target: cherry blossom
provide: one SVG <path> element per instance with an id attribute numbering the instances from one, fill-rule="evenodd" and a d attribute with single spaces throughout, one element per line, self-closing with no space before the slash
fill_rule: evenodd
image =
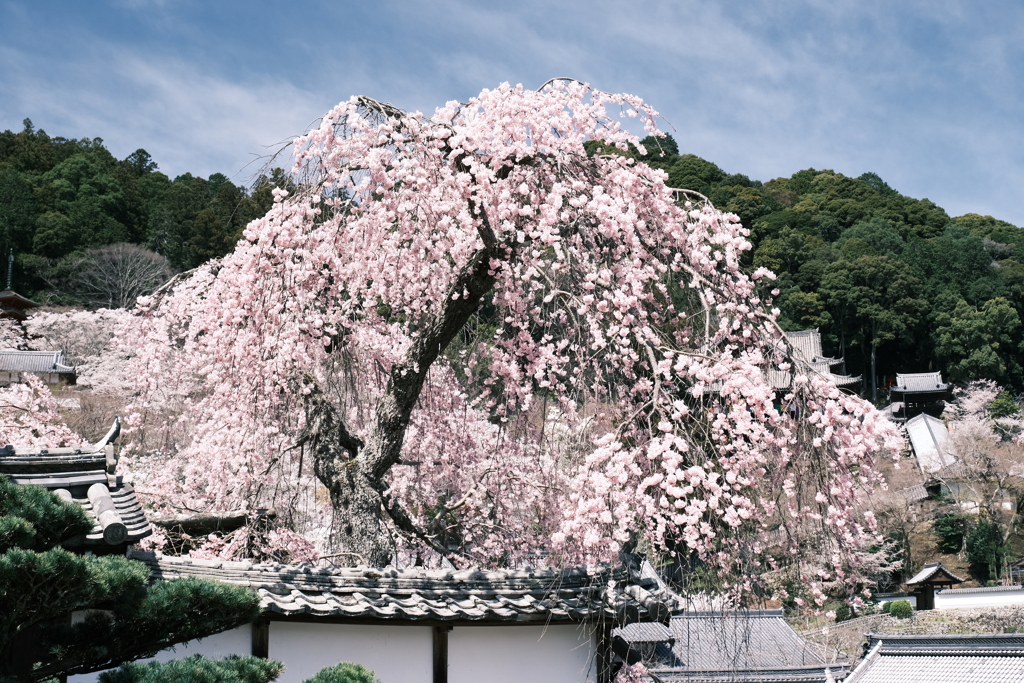
<path id="1" fill-rule="evenodd" d="M 637 97 L 603 93 L 574 81 L 556 80 L 535 91 L 504 84 L 465 103 L 450 102 L 428 117 L 360 97 L 341 103 L 293 144 L 295 192 L 276 190 L 273 209 L 249 225 L 233 254 L 204 266 L 139 304 L 131 329 L 138 393 L 130 420 L 142 488 L 160 505 L 192 511 L 275 506 L 291 528 L 313 536 L 323 552 L 375 565 L 398 559 L 493 564 L 602 562 L 628 547 L 710 569 L 730 591 L 752 590 L 757 576 L 796 567 L 808 599 L 822 602 L 828 581 L 859 585 L 864 551 L 877 541 L 872 517 L 857 512 L 860 493 L 880 483 L 872 462 L 896 449 L 895 431 L 868 403 L 846 394 L 792 357 L 770 305 L 771 272 L 746 273 L 740 258 L 751 247 L 738 217 L 717 211 L 703 196 L 666 186 L 666 175 L 620 152 L 640 143 L 619 121 L 636 116 L 656 136 L 657 113 Z M 780 394 L 768 378 L 781 372 L 794 378 Z M 592 140 L 611 153 L 587 153 Z"/>

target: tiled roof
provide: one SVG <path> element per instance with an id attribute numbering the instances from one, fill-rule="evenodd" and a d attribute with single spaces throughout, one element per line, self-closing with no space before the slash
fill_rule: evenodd
<path id="1" fill-rule="evenodd" d="M 73 374 L 76 368 L 65 364 L 63 351 L 25 351 L 9 350 L 0 350 L 0 372 L 49 373 L 62 373 Z"/>
<path id="2" fill-rule="evenodd" d="M 960 635 L 899 635 L 868 634 L 869 653 L 844 683 L 1018 683 L 1024 679 L 1024 634 Z"/>
<path id="3" fill-rule="evenodd" d="M 132 486 L 114 473 L 117 462 L 117 454 L 114 446 L 108 442 L 116 438 L 118 426 L 115 422 L 115 427 L 100 443 L 73 448 L 35 449 L 17 450 L 11 446 L 0 449 L 0 475 L 5 475 L 17 484 L 42 486 L 70 501 L 77 503 L 94 522 L 94 528 L 83 538 L 73 539 L 64 544 L 70 547 L 86 546 L 93 550 L 101 550 L 136 542 L 150 535 L 151 530 Z"/>
<path id="4" fill-rule="evenodd" d="M 258 592 L 263 610 L 271 614 L 360 619 L 460 622 L 577 622 L 607 619 L 624 623 L 637 620 L 668 619 L 668 609 L 642 586 L 629 582 L 626 570 L 588 572 L 584 569 L 554 570 L 431 570 L 420 567 L 372 569 L 366 568 L 320 568 L 309 565 L 256 564 L 250 562 L 212 561 L 181 557 L 168 557 L 133 550 L 131 557 L 148 563 L 156 578 L 201 577 L 249 587 Z M 609 589 L 609 580 L 617 580 L 618 589 Z"/>
<path id="5" fill-rule="evenodd" d="M 671 637 L 658 645 L 646 665 L 660 680 L 669 681 L 825 681 L 825 660 L 816 646 L 799 636 L 783 618 L 782 610 L 758 611 L 694 612 L 673 616 L 669 626 Z M 638 645 L 648 641 L 653 632 L 634 625 L 616 630 L 612 633 Z M 834 672 L 846 672 L 842 664 L 832 666 Z M 645 640 L 631 640 L 634 633 L 642 634 Z"/>
<path id="6" fill-rule="evenodd" d="M 935 372 L 933 373 L 923 373 L 897 374 L 896 385 L 895 389 L 910 393 L 920 393 L 943 392 L 948 390 L 949 384 L 943 382 L 941 376 L 941 372 Z"/>
<path id="7" fill-rule="evenodd" d="M 827 358 L 822 355 L 821 335 L 817 329 L 785 332 L 793 361 L 798 366 L 794 372 L 813 372 L 831 379 L 839 387 L 855 385 L 860 382 L 862 378 L 833 373 L 833 369 L 843 364 L 843 359 Z M 768 373 L 768 382 L 777 390 L 787 389 L 791 386 L 794 370 L 784 370 L 770 369 Z"/>
<path id="8" fill-rule="evenodd" d="M 950 466 L 956 463 L 946 425 L 942 420 L 927 414 L 923 413 L 907 421 L 905 425 L 912 448 L 922 471 L 931 474 Z"/>
<path id="9" fill-rule="evenodd" d="M 818 329 L 794 331 L 786 332 L 786 337 L 792 347 L 793 353 L 805 362 L 811 362 L 823 357 L 820 333 Z"/>
<path id="10" fill-rule="evenodd" d="M 943 595 L 972 594 L 983 593 L 1014 592 L 1024 590 L 1024 586 L 1020 585 L 1009 585 L 1007 586 L 975 587 L 963 588 L 951 588 L 938 591 L 938 594 Z"/>
<path id="11" fill-rule="evenodd" d="M 916 575 L 906 582 L 908 586 L 917 584 L 938 582 L 936 581 L 947 582 L 960 583 L 965 580 L 953 574 L 943 567 L 941 562 L 936 562 L 925 565 Z"/>

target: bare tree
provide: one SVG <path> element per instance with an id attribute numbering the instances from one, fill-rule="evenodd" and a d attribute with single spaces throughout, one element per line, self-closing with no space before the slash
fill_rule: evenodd
<path id="1" fill-rule="evenodd" d="M 174 273 L 165 257 L 138 245 L 123 243 L 117 243 L 88 250 L 70 269 L 67 288 L 90 307 L 127 308 L 133 307 L 137 298 L 151 293 L 170 279 Z"/>

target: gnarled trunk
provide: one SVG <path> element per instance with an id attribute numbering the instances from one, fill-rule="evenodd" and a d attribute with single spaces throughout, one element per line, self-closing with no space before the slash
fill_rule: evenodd
<path id="1" fill-rule="evenodd" d="M 365 443 L 350 433 L 334 407 L 315 385 L 306 398 L 306 428 L 300 442 L 313 457 L 315 475 L 328 489 L 335 514 L 335 549 L 341 564 L 383 567 L 391 562 L 394 545 L 386 519 L 406 533 L 415 535 L 438 551 L 445 552 L 414 525 L 409 515 L 384 498 L 386 474 L 399 460 L 410 417 L 421 392 L 430 367 L 468 321 L 496 280 L 491 261 L 498 251 L 485 217 L 481 217 L 484 224 L 481 234 L 487 246 L 479 250 L 461 271 L 432 322 L 426 325 L 401 362 L 393 365 L 384 394 L 379 401 Z"/>

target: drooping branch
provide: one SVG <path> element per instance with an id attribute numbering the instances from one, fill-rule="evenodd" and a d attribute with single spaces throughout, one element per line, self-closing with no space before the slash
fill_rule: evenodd
<path id="1" fill-rule="evenodd" d="M 380 482 L 391 467 L 399 460 L 402 446 L 412 411 L 419 397 L 431 366 L 469 320 L 496 281 L 495 261 L 501 248 L 496 246 L 479 249 L 458 275 L 441 305 L 441 309 L 431 322 L 419 333 L 403 360 L 392 368 L 384 394 L 376 406 L 375 416 L 367 441 L 367 446 L 360 455 L 366 466 L 367 475 L 375 482 Z M 486 231 L 493 235 L 485 216 L 481 215 Z"/>

